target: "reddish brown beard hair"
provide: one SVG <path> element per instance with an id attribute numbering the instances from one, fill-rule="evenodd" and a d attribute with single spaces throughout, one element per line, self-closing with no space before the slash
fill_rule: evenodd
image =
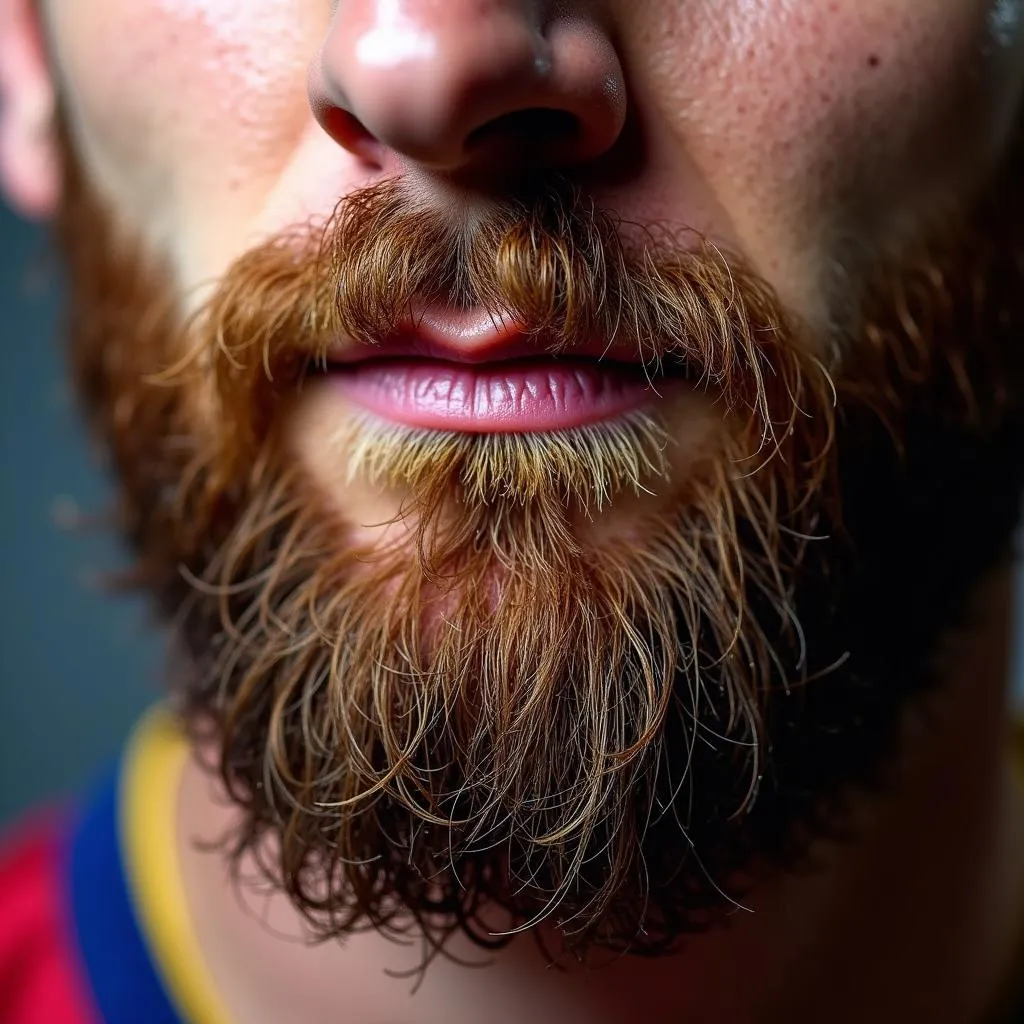
<path id="1" fill-rule="evenodd" d="M 123 524 L 138 553 L 138 580 L 156 594 L 185 652 L 171 689 L 197 742 L 216 742 L 216 766 L 240 814 L 227 848 L 236 866 L 249 854 L 325 938 L 368 925 L 390 934 L 414 927 L 438 948 L 458 928 L 484 946 L 507 942 L 480 922 L 489 905 L 507 909 L 513 930 L 553 916 L 571 947 L 659 952 L 728 909 L 746 879 L 798 856 L 810 836 L 835 820 L 840 793 L 875 773 L 905 698 L 926 684 L 925 657 L 971 581 L 1004 549 L 1018 477 L 1007 478 L 997 513 L 986 505 L 990 533 L 948 580 L 954 603 L 931 599 L 901 681 L 863 680 L 872 645 L 842 598 L 873 599 L 856 561 L 884 547 L 864 525 L 878 505 L 846 492 L 833 436 L 837 401 L 850 443 L 843 451 L 871 491 L 893 473 L 890 495 L 923 493 L 912 469 L 916 431 L 941 425 L 1003 459 L 1017 420 L 1018 371 L 1004 349 L 1021 318 L 1008 290 L 977 291 L 1008 280 L 1007 246 L 959 230 L 941 263 L 930 257 L 886 281 L 856 355 L 835 379 L 805 351 L 768 287 L 709 246 L 687 254 L 649 238 L 627 247 L 614 220 L 555 182 L 484 217 L 472 232 L 458 231 L 387 182 L 346 199 L 312 248 L 308 231 L 277 239 L 241 257 L 197 316 L 184 324 L 169 274 L 122 232 L 69 158 L 61 236 L 72 274 L 72 353 L 81 390 L 121 478 Z M 612 335 L 633 344 L 653 368 L 676 363 L 718 400 L 726 426 L 720 446 L 686 482 L 660 478 L 657 422 L 564 439 L 433 436 L 373 450 L 383 483 L 405 487 L 415 550 L 338 549 L 341 522 L 287 452 L 280 430 L 285 408 L 340 330 L 368 343 L 389 335 L 412 301 L 427 298 L 512 312 L 548 350 Z M 590 545 L 573 526 L 572 509 L 633 486 L 669 486 L 678 510 L 643 521 L 630 539 Z M 447 626 L 424 633 L 425 611 L 441 599 Z M 1000 401 L 976 403 L 978 386 L 1001 388 Z M 865 657 L 852 671 L 848 654 L 858 639 Z M 902 559 L 892 571 L 921 575 Z"/>

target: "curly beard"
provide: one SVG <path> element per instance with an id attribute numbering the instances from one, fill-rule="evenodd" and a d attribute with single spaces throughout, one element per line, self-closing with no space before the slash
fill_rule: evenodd
<path id="1" fill-rule="evenodd" d="M 71 352 L 84 401 L 119 470 L 124 528 L 138 552 L 138 578 L 165 610 L 182 653 L 170 689 L 196 741 L 216 743 L 216 765 L 238 810 L 239 828 L 224 841 L 236 865 L 249 853 L 325 938 L 370 926 L 392 934 L 415 928 L 439 948 L 455 929 L 488 946 L 550 918 L 577 956 L 592 947 L 655 954 L 721 917 L 760 875 L 797 864 L 813 837 L 842 830 L 844 795 L 880 781 L 902 711 L 932 684 L 936 640 L 958 621 L 972 584 L 1009 550 L 1021 485 L 1019 208 L 1008 187 L 878 274 L 853 335 L 827 346 L 804 337 L 763 280 L 707 243 L 687 252 L 649 237 L 627 245 L 616 222 L 555 181 L 458 229 L 387 182 L 346 198 L 318 238 L 302 232 L 272 240 L 238 259 L 196 315 L 183 318 L 170 272 L 124 231 L 86 183 L 68 147 L 67 198 L 61 226 L 71 285 Z M 598 336 L 635 348 L 655 378 L 682 377 L 720 412 L 721 435 L 681 477 L 671 470 L 672 420 L 644 413 L 609 425 L 551 434 L 481 436 L 414 431 L 353 419 L 342 442 L 343 474 L 401 496 L 401 540 L 363 544 L 290 448 L 289 427 L 305 394 L 315 394 L 325 351 L 339 332 L 373 345 L 420 299 L 479 305 L 525 324 L 543 350 L 557 352 Z M 633 516 L 624 535 L 594 537 L 580 523 L 649 490 L 671 500 Z M 508 912 L 509 931 L 495 936 L 482 919 L 494 905 Z"/>

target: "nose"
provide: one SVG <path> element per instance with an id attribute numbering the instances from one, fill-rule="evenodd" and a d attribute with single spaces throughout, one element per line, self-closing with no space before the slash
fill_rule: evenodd
<path id="1" fill-rule="evenodd" d="M 625 123 L 627 98 L 622 69 L 612 40 L 595 21 L 584 17 L 564 0 L 338 0 L 327 37 L 310 73 L 310 102 L 319 122 L 342 146 L 379 164 L 395 156 L 433 170 L 454 173 L 533 166 L 562 166 L 592 160 L 613 146 Z"/>

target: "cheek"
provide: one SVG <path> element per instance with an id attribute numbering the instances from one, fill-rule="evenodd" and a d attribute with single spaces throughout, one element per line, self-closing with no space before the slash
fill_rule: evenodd
<path id="1" fill-rule="evenodd" d="M 1018 109 L 1024 58 L 1019 0 L 697 0 L 675 5 L 667 27 L 651 20 L 636 49 L 655 56 L 642 65 L 662 123 L 696 164 L 735 225 L 739 242 L 771 276 L 793 272 L 785 263 L 801 250 L 821 262 L 824 236 L 850 233 L 876 241 L 923 205 L 964 191 L 974 177 L 984 173 L 1005 144 L 1013 112 Z"/>
<path id="2" fill-rule="evenodd" d="M 258 195 L 260 187 L 277 176 L 308 119 L 304 88 L 307 64 L 326 19 L 319 4 L 281 0 L 102 0 L 102 17 L 89 0 L 54 0 L 50 19 L 74 127 L 100 187 L 116 197 L 119 209 L 135 224 L 151 224 L 155 209 L 173 223 L 203 202 L 213 211 L 229 199 L 225 193 Z"/>

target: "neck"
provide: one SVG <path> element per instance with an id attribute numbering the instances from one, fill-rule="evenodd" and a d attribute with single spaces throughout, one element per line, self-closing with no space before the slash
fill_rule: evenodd
<path id="1" fill-rule="evenodd" d="M 594 969 L 549 970 L 531 937 L 525 936 L 494 956 L 458 940 L 428 968 L 419 986 L 414 973 L 424 951 L 419 943 L 400 947 L 371 932 L 355 934 L 342 943 L 306 945 L 301 918 L 283 896 L 227 886 L 223 861 L 193 841 L 217 839 L 232 823 L 232 812 L 214 782 L 193 761 L 183 776 L 177 813 L 181 861 L 195 927 L 214 982 L 238 1024 L 293 1020 L 309 1024 L 372 1021 L 519 1024 L 618 1024 L 630 1021 L 716 1020 L 728 1024 L 757 1024 L 768 1021 L 897 1024 L 915 1020 L 953 1024 L 979 1020 L 997 996 L 1024 924 L 1024 804 L 1010 757 L 1007 707 L 1013 598 L 1011 572 L 1004 569 L 978 589 L 969 630 L 947 639 L 940 652 L 944 686 L 907 715 L 903 748 L 882 796 L 855 801 L 848 841 L 819 843 L 809 870 L 776 879 L 752 892 L 729 926 L 695 937 L 674 956 L 652 960 L 623 957 Z"/>

